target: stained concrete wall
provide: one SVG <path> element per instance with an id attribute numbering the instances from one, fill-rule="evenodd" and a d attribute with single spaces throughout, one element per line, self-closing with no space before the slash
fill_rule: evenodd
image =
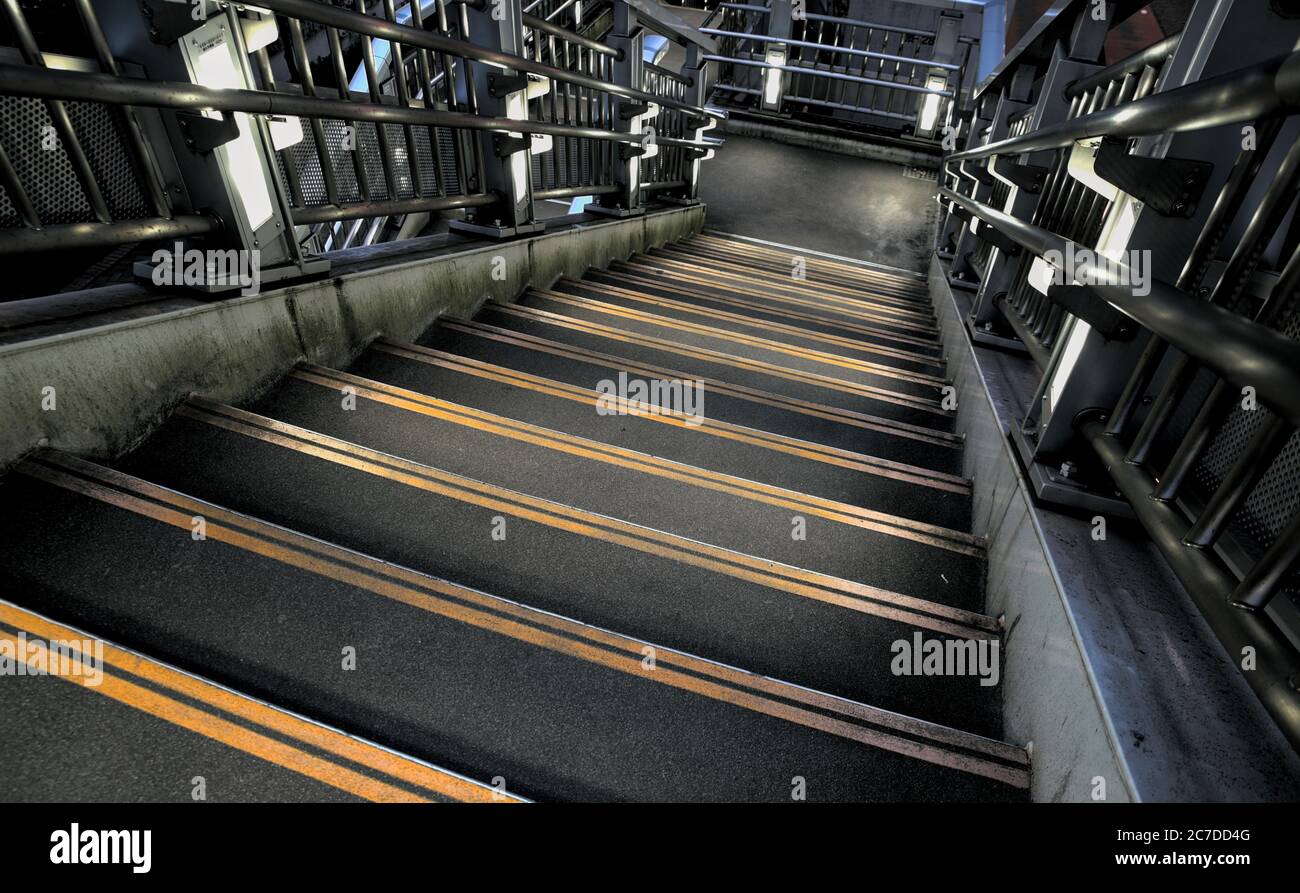
<path id="1" fill-rule="evenodd" d="M 1031 796 L 1036 801 L 1091 801 L 1097 778 L 1104 779 L 1106 801 L 1123 803 L 1134 799 L 1127 771 L 1115 752 L 1112 733 L 1098 701 L 1084 654 L 1080 651 L 1025 489 L 981 371 L 975 360 L 963 321 L 937 258 L 931 264 L 930 283 L 947 353 L 948 372 L 958 393 L 958 431 L 966 437 L 963 474 L 973 479 L 973 532 L 989 540 L 986 613 L 1005 617 L 1002 684 L 1005 739 L 1032 748 Z"/>
<path id="2" fill-rule="evenodd" d="M 0 346 L 0 471 L 37 446 L 45 445 L 87 456 L 110 458 L 124 452 L 148 434 L 181 399 L 194 392 L 225 403 L 245 400 L 266 388 L 302 360 L 343 367 L 378 336 L 410 341 L 441 315 L 470 315 L 486 300 L 513 301 L 529 287 L 549 287 L 561 276 L 575 276 L 700 230 L 704 220 L 703 204 L 651 212 L 639 217 L 579 224 L 519 241 L 481 244 L 437 256 L 406 260 L 390 255 L 383 263 L 355 264 L 331 278 L 7 345 Z"/>

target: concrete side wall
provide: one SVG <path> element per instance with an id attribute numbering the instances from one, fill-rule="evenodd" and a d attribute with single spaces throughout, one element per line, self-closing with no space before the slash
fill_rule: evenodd
<path id="1" fill-rule="evenodd" d="M 1092 801 L 1097 779 L 1104 779 L 1106 802 L 1124 802 L 1135 799 L 1125 766 L 1118 756 L 1086 659 L 1080 649 L 1031 504 L 984 379 L 976 363 L 961 315 L 936 259 L 931 264 L 930 282 L 947 352 L 948 371 L 959 394 L 959 431 L 966 436 L 964 474 L 974 480 L 973 532 L 989 539 L 987 613 L 1005 616 L 1003 687 L 1004 737 L 1015 744 L 1032 745 L 1033 770 L 1030 794 L 1035 801 Z"/>
<path id="2" fill-rule="evenodd" d="M 121 454 L 149 433 L 181 399 L 194 392 L 226 403 L 244 400 L 266 388 L 301 360 L 344 366 L 378 336 L 409 340 L 423 332 L 440 314 L 470 315 L 486 300 L 514 301 L 528 287 L 549 287 L 561 276 L 572 276 L 701 230 L 705 216 L 703 204 L 648 213 L 639 217 L 578 225 L 524 240 L 477 246 L 443 256 L 388 264 L 309 283 L 0 347 L 0 470 L 40 444 L 101 459 Z"/>

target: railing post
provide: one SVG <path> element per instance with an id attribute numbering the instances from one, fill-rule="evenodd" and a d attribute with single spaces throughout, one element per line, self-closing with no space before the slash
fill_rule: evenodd
<path id="1" fill-rule="evenodd" d="M 999 314 L 995 304 L 998 295 L 1008 289 L 1021 262 L 1022 254 L 1014 260 L 995 245 L 991 250 L 969 317 L 978 337 L 981 332 L 987 336 Z M 990 141 L 999 140 L 1009 135 L 1010 119 L 1032 107 L 1028 101 L 1036 72 L 1032 65 L 1020 64 L 1007 85 L 1002 91 L 995 111 Z M 1026 220 L 1032 212 L 1041 194 L 1041 187 L 1034 189 L 1012 184 L 1009 188 L 1004 206 L 1000 209 Z M 1009 158 L 999 163 L 1018 162 Z"/>
<path id="2" fill-rule="evenodd" d="M 934 63 L 959 64 L 958 41 L 961 31 L 963 18 L 960 12 L 943 11 L 938 18 L 936 36 L 931 59 Z M 922 97 L 914 135 L 925 138 L 932 138 L 937 129 L 947 116 L 941 113 L 944 104 L 940 98 Z M 962 73 L 959 69 L 952 77 L 949 70 L 939 67 L 932 67 L 927 70 L 925 86 L 931 89 L 948 89 L 954 94 L 949 103 L 956 103 L 960 96 Z"/>
<path id="3" fill-rule="evenodd" d="M 471 137 L 478 140 L 483 168 L 480 172 L 482 188 L 498 197 L 495 203 L 470 211 L 466 220 L 452 222 L 451 228 L 494 238 L 503 238 L 541 231 L 545 225 L 535 219 L 531 177 L 530 139 L 522 133 L 506 134 L 482 131 Z M 482 4 L 464 4 L 462 8 L 469 26 L 466 39 L 479 46 L 518 56 L 524 55 L 521 0 L 491 0 Z M 472 68 L 474 93 L 480 115 L 527 120 L 529 77 L 520 72 L 475 64 Z"/>
<path id="4" fill-rule="evenodd" d="M 614 0 L 614 27 L 606 39 L 607 45 L 621 53 L 613 62 L 611 72 L 615 85 L 641 90 L 643 82 L 643 46 L 644 30 L 638 23 L 635 11 L 623 0 Z M 598 201 L 587 206 L 587 211 L 608 216 L 623 217 L 643 213 L 640 194 L 641 172 L 641 156 L 645 150 L 643 146 L 626 143 L 616 144 L 612 181 L 617 191 L 601 196 Z M 641 102 L 617 96 L 614 103 L 614 130 L 630 134 L 641 134 L 643 117 L 650 111 Z"/>
<path id="5" fill-rule="evenodd" d="M 680 73 L 691 80 L 684 94 L 685 101 L 702 109 L 706 104 L 708 95 L 707 72 L 708 63 L 700 58 L 702 54 L 699 47 L 692 44 L 686 48 L 686 61 Z M 696 153 L 684 164 L 684 174 L 686 185 L 680 194 L 682 198 L 692 201 L 697 200 L 700 175 L 702 162 L 712 156 L 712 149 L 705 153 Z M 716 126 L 716 120 L 706 116 L 698 127 L 689 129 L 688 133 L 693 141 L 698 142 L 702 141 L 709 130 Z"/>
<path id="6" fill-rule="evenodd" d="M 793 20 L 793 0 L 771 0 L 767 20 L 767 34 L 783 42 L 770 42 L 764 45 L 764 58 L 767 63 L 784 66 L 789 60 L 789 45 L 783 41 L 791 39 Z M 761 69 L 761 109 L 779 114 L 784 100 L 784 95 L 790 79 L 789 73 L 775 68 Z"/>
<path id="7" fill-rule="evenodd" d="M 963 224 L 956 231 L 950 280 L 956 285 L 970 290 L 979 277 L 969 263 L 968 254 L 974 248 L 976 236 L 969 224 Z M 974 147 L 986 144 L 989 140 L 984 133 L 992 126 L 993 106 L 996 97 L 990 94 L 980 97 L 971 121 L 971 132 L 966 146 Z M 967 176 L 961 174 L 961 165 L 956 165 L 962 184 L 967 189 L 962 193 L 982 203 L 986 201 L 991 190 L 991 184 L 972 180 Z M 967 171 L 973 170 L 968 166 Z"/>

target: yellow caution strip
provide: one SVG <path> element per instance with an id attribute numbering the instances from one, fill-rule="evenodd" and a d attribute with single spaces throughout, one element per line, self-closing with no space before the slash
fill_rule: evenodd
<path id="1" fill-rule="evenodd" d="M 379 802 L 429 802 L 438 798 L 466 802 L 510 802 L 519 798 L 449 773 L 241 695 L 132 652 L 103 642 L 103 667 L 91 667 L 82 656 L 62 651 L 57 659 L 40 661 L 35 651 L 48 650 L 44 642 L 82 642 L 92 637 L 59 625 L 7 602 L 0 601 L 0 622 L 27 634 L 27 649 L 17 649 L 17 637 L 0 629 L 0 641 L 11 644 L 18 658 L 61 679 L 195 733 L 363 799 Z M 188 703 L 113 673 L 111 668 L 201 704 Z M 221 712 L 291 740 L 292 744 L 221 716 Z M 392 779 L 416 789 L 412 791 L 393 784 Z M 334 756 L 358 768 L 331 761 Z M 314 753 L 297 745 L 305 745 L 321 753 Z"/>
<path id="2" fill-rule="evenodd" d="M 331 579 L 417 609 L 631 675 L 887 751 L 992 779 L 1023 789 L 1029 784 L 1029 759 L 1022 748 L 741 670 L 542 612 L 301 535 L 67 455 L 47 452 L 18 466 L 15 471 L 186 531 L 194 514 L 205 517 L 207 538 Z M 657 656 L 652 666 L 644 662 L 647 647 Z"/>

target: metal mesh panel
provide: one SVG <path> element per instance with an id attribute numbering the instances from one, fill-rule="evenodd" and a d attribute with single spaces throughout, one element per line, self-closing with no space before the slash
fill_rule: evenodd
<path id="1" fill-rule="evenodd" d="M 1292 436 L 1283 450 L 1248 498 L 1234 520 L 1234 533 L 1250 551 L 1261 552 L 1274 542 L 1284 527 L 1300 510 L 1300 432 Z M 1272 416 L 1270 411 L 1262 407 L 1250 412 L 1238 405 L 1221 429 L 1196 470 L 1196 482 L 1208 492 L 1216 487 L 1236 459 Z M 1300 315 L 1292 310 L 1290 318 L 1282 328 L 1283 333 L 1294 340 L 1300 340 Z"/>
<path id="2" fill-rule="evenodd" d="M 345 127 L 341 120 L 323 121 L 327 150 L 330 157 L 340 201 L 354 202 L 362 199 L 350 151 L 343 147 Z M 327 196 L 315 144 L 304 121 L 305 138 L 289 150 L 297 163 L 300 188 L 306 206 L 326 204 Z M 359 122 L 356 126 L 356 151 L 360 152 L 372 200 L 393 198 L 388 194 L 375 123 Z M 385 133 L 389 143 L 391 164 L 397 189 L 396 198 L 412 198 L 415 194 L 408 158 L 408 148 L 403 127 L 395 124 L 385 124 Z M 433 195 L 437 183 L 435 176 L 436 161 L 431 150 L 427 127 L 414 127 L 413 131 L 418 165 L 425 195 Z M 454 136 L 448 128 L 436 128 L 441 158 L 442 182 L 449 194 L 464 194 L 455 169 L 453 147 Z M 286 176 L 281 160 L 281 175 Z"/>
<path id="3" fill-rule="evenodd" d="M 20 180 L 43 223 L 56 224 L 87 222 L 94 219 L 68 155 L 54 134 L 53 126 L 43 103 L 36 99 L 0 96 L 0 137 Z M 64 105 L 114 219 L 149 217 L 148 207 L 138 185 L 138 178 L 123 145 L 114 115 L 107 106 L 93 103 L 69 102 Z M 21 221 L 9 197 L 0 190 L 0 228 L 20 227 Z"/>

